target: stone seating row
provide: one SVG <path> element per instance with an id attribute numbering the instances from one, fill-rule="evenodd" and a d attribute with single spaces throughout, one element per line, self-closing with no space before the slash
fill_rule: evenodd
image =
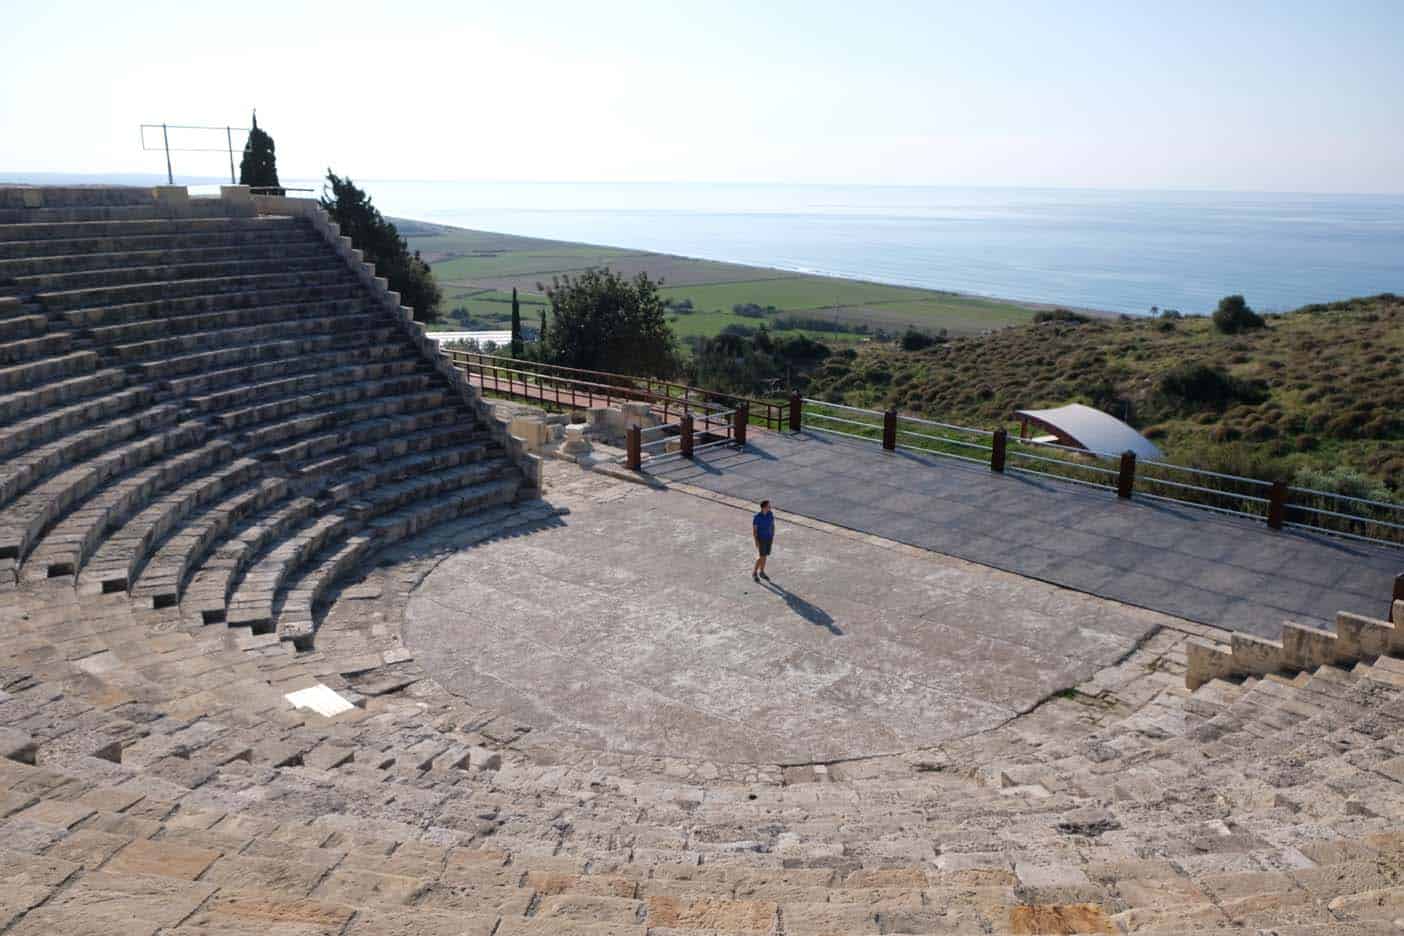
<path id="1" fill-rule="evenodd" d="M 254 230 L 241 237 L 226 237 L 226 242 L 217 244 L 191 244 L 187 241 L 174 241 L 158 247 L 139 248 L 118 238 L 106 250 L 49 251 L 37 256 L 0 258 L 0 282 L 31 276 L 52 278 L 29 284 L 30 292 L 58 288 L 49 282 L 67 283 L 67 276 L 105 271 L 125 279 L 128 270 L 162 270 L 176 272 L 193 265 L 263 261 L 285 256 L 291 258 L 322 257 L 329 255 L 325 245 L 309 242 L 297 236 L 296 228 L 286 227 L 269 231 Z"/>
<path id="2" fill-rule="evenodd" d="M 265 245 L 302 239 L 294 218 L 271 218 L 219 219 L 228 223 L 201 222 L 201 226 L 181 226 L 179 222 L 167 222 L 161 225 L 158 233 L 124 233 L 120 228 L 114 233 L 72 237 L 40 238 L 25 240 L 0 239 L 0 260 L 18 260 L 32 258 L 70 257 L 89 254 L 114 255 L 129 251 L 142 252 L 229 247 L 241 245 Z"/>

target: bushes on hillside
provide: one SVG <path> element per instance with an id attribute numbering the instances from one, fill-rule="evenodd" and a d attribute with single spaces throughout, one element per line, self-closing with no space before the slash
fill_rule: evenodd
<path id="1" fill-rule="evenodd" d="M 428 323 L 438 319 L 441 294 L 428 265 L 420 259 L 418 252 L 411 254 L 407 244 L 393 223 L 384 218 L 367 195 L 348 178 L 340 177 L 328 169 L 321 205 L 368 261 L 375 264 L 376 274 L 387 279 L 391 290 L 399 292 L 402 303 L 413 308 L 415 321 Z"/>
<path id="2" fill-rule="evenodd" d="M 1222 298 L 1211 318 L 1215 326 L 1221 333 L 1234 334 L 1255 329 L 1264 328 L 1266 324 L 1265 320 L 1250 308 L 1242 295 L 1235 294 Z"/>
<path id="3" fill-rule="evenodd" d="M 1058 322 L 1074 324 L 1083 324 L 1092 321 L 1090 316 L 1061 308 L 1050 310 L 1041 310 L 1034 315 L 1033 322 L 1037 323 L 1052 322 Z"/>
<path id="4" fill-rule="evenodd" d="M 1209 407 L 1220 411 L 1236 403 L 1258 404 L 1268 397 L 1267 387 L 1261 382 L 1243 380 L 1232 376 L 1222 369 L 1198 362 L 1179 365 L 1166 372 L 1159 381 L 1159 388 L 1162 394 L 1182 404 L 1182 408 L 1192 410 Z"/>
<path id="5" fill-rule="evenodd" d="M 909 327 L 900 340 L 900 346 L 905 351 L 919 351 L 940 343 L 944 340 L 943 338 Z"/>

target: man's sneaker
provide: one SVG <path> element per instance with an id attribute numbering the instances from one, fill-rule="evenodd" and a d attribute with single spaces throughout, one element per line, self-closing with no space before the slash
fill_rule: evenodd
<path id="1" fill-rule="evenodd" d="M 767 581 L 770 581 L 770 577 L 763 571 L 759 573 L 759 577 Z"/>
<path id="2" fill-rule="evenodd" d="M 753 572 L 753 582 L 759 582 L 759 578 L 756 573 Z"/>

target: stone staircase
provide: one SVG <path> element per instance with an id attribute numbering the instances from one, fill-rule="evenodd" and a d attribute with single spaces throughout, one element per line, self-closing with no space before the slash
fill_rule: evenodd
<path id="1" fill-rule="evenodd" d="M 143 610 L 118 597 L 70 596 L 43 609 L 4 608 L 5 666 L 0 672 L 0 932 L 21 934 L 344 933 L 783 934 L 1273 933 L 1279 936 L 1354 936 L 1398 932 L 1404 898 L 1404 665 L 1396 660 L 1183 688 L 1186 635 L 1162 631 L 1121 664 L 994 731 L 907 756 L 785 768 L 765 783 L 679 779 L 582 761 L 553 767 L 539 751 L 478 722 L 460 703 L 411 675 L 393 692 L 346 674 L 344 663 L 268 641 L 217 626 L 188 627 L 178 608 Z M 331 719 L 287 706 L 285 693 L 321 683 L 358 703 Z"/>
<path id="2" fill-rule="evenodd" d="M 315 629 L 315 608 L 328 587 L 379 548 L 438 522 L 515 499 L 524 481 L 509 441 L 427 354 L 391 296 L 377 290 L 363 264 L 306 217 L 264 212 L 239 188 L 218 199 L 188 199 L 182 189 L 2 189 L 0 193 L 0 589 L 64 587 L 93 595 L 123 592 L 150 608 L 189 604 L 190 619 L 245 627 L 307 646 Z"/>

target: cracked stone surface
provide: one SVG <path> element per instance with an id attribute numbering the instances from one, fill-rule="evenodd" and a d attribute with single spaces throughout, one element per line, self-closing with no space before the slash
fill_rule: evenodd
<path id="1" fill-rule="evenodd" d="M 681 493 L 614 484 L 572 501 L 569 514 L 529 535 L 491 540 L 444 557 L 410 594 L 403 624 L 405 645 L 429 676 L 476 707 L 532 727 L 534 743 L 554 740 L 593 750 L 735 764 L 797 764 L 840 761 L 910 751 L 997 727 L 1059 690 L 1080 683 L 1124 656 L 1171 618 L 958 560 L 810 525 L 779 523 L 770 583 L 751 581 L 750 514 L 734 507 Z"/>

